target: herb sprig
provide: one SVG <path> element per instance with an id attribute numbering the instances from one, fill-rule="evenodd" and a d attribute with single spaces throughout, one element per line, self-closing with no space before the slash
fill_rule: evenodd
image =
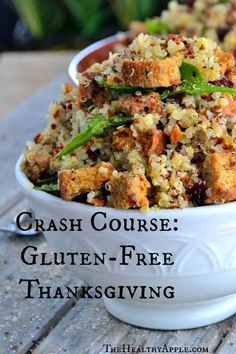
<path id="1" fill-rule="evenodd" d="M 48 184 L 44 184 L 40 186 L 35 185 L 34 188 L 34 189 L 46 192 L 51 194 L 54 195 L 58 196 L 59 194 L 59 188 L 57 183 L 50 183 Z"/>
<path id="2" fill-rule="evenodd" d="M 171 33 L 173 32 L 169 26 L 163 21 L 159 19 L 155 18 L 151 18 L 153 19 L 146 19 L 144 23 L 148 34 L 164 34 Z"/>
<path id="3" fill-rule="evenodd" d="M 168 97 L 182 93 L 186 93 L 194 95 L 199 95 L 216 92 L 227 93 L 232 95 L 236 95 L 236 88 L 225 87 L 221 86 L 217 86 L 209 83 L 203 79 L 198 68 L 195 66 L 186 62 L 182 62 L 180 67 L 181 81 L 183 82 L 174 89 L 166 89 L 164 92 L 160 93 L 160 97 L 163 99 L 169 98 Z M 161 88 L 155 87 L 144 88 L 140 87 L 126 86 L 116 85 L 118 86 L 112 85 L 108 85 L 103 81 L 99 80 L 99 84 L 106 87 L 119 93 L 134 93 L 137 91 L 148 92 L 155 91 L 160 92 Z"/>
<path id="4" fill-rule="evenodd" d="M 232 95 L 236 95 L 236 88 L 232 88 L 219 86 L 214 85 L 209 83 L 203 79 L 198 68 L 191 64 L 185 62 L 184 61 L 180 67 L 180 71 L 182 83 L 181 85 L 177 86 L 175 90 L 166 89 L 161 95 L 162 99 L 181 93 L 186 93 L 194 95 L 200 95 L 208 93 L 218 92 L 223 93 L 228 93 Z"/>
<path id="5" fill-rule="evenodd" d="M 47 184 L 45 185 L 51 184 L 57 181 L 57 175 L 52 175 L 54 176 L 51 176 L 47 178 L 37 180 L 37 182 L 35 182 L 35 186 L 40 187 L 42 187 L 40 186 Z"/>
<path id="6" fill-rule="evenodd" d="M 113 118 L 109 118 L 101 115 L 94 115 L 88 125 L 71 141 L 68 144 L 64 149 L 57 154 L 57 158 L 60 159 L 64 156 L 67 155 L 74 150 L 90 141 L 92 137 L 97 136 L 101 136 L 104 132 L 108 128 L 120 126 L 125 124 L 129 124 L 133 121 L 131 119 L 124 117 L 120 117 L 118 116 Z"/>

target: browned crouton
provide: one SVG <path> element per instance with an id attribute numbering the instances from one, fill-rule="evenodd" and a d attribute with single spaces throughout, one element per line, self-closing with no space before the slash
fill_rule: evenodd
<path id="1" fill-rule="evenodd" d="M 150 184 L 147 180 L 144 175 L 140 176 L 132 173 L 128 173 L 124 172 L 125 173 L 119 174 L 116 176 L 113 175 L 110 180 L 110 184 L 111 200 L 113 207 L 120 209 L 125 209 L 145 207 L 149 207 L 149 202 L 147 198 L 147 192 L 149 187 L 150 189 Z"/>
<path id="2" fill-rule="evenodd" d="M 94 87 L 94 78 L 96 77 L 97 73 L 91 72 L 87 72 L 85 71 L 82 75 L 81 73 L 79 77 L 80 91 L 80 96 L 81 100 L 85 100 L 90 99 L 93 97 Z"/>
<path id="3" fill-rule="evenodd" d="M 127 112 L 132 115 L 146 113 L 161 113 L 162 107 L 163 106 L 162 102 L 158 93 L 153 92 L 148 94 L 144 94 L 141 96 L 134 95 L 125 97 L 121 100 L 121 104 L 122 110 Z"/>
<path id="4" fill-rule="evenodd" d="M 102 162 L 92 167 L 83 168 L 75 170 L 63 170 L 58 173 L 59 177 L 59 185 L 61 197 L 66 200 L 71 200 L 80 195 L 92 191 L 102 189 L 103 183 L 109 180 L 113 171 L 113 167 L 110 163 Z"/>
<path id="5" fill-rule="evenodd" d="M 210 154 L 205 160 L 203 168 L 203 175 L 206 181 L 208 189 L 206 193 L 206 198 L 205 203 L 208 204 L 218 203 L 236 200 L 236 154 L 229 152 L 216 152 Z"/>
<path id="6" fill-rule="evenodd" d="M 218 61 L 220 65 L 221 69 L 221 74 L 224 75 L 226 71 L 227 71 L 234 67 L 235 63 L 235 61 L 234 57 L 232 53 L 224 52 L 220 49 L 218 47 L 217 51 Z"/>
<path id="7" fill-rule="evenodd" d="M 124 127 L 117 129 L 113 134 L 113 138 L 112 143 L 113 145 L 118 151 L 131 150 L 135 147 L 135 140 L 132 134 L 132 132 L 130 128 L 126 127 Z"/>
<path id="8" fill-rule="evenodd" d="M 100 87 L 96 81 L 95 78 L 98 74 L 97 72 L 93 72 L 85 71 L 84 73 L 80 74 L 80 78 L 79 83 L 80 81 L 80 89 L 79 93 L 80 97 L 79 97 L 81 105 L 82 105 L 88 102 L 91 103 L 91 102 L 97 104 L 95 105 L 101 106 L 103 105 L 105 101 L 104 92 L 104 88 Z"/>
<path id="9" fill-rule="evenodd" d="M 47 172 L 49 167 L 50 161 L 52 157 L 49 153 L 42 150 L 41 151 L 31 152 L 27 153 L 26 158 L 23 162 L 22 164 L 22 168 L 24 172 L 25 172 L 32 182 L 36 182 L 39 178 L 40 179 L 42 174 Z"/>
<path id="10" fill-rule="evenodd" d="M 179 69 L 182 61 L 180 57 L 173 57 L 162 60 L 134 60 L 124 59 L 121 70 L 123 85 L 145 88 L 152 87 L 166 87 L 179 84 L 181 81 Z"/>
<path id="11" fill-rule="evenodd" d="M 227 70 L 225 74 L 228 80 L 235 84 L 236 82 L 236 68 L 235 66 Z"/>
<path id="12" fill-rule="evenodd" d="M 138 141 L 141 145 L 143 152 L 145 156 L 150 156 L 151 154 L 155 154 L 160 155 L 164 153 L 164 151 L 166 143 L 166 136 L 164 132 L 160 130 L 156 129 L 152 129 L 151 131 L 140 132 L 138 136 Z"/>

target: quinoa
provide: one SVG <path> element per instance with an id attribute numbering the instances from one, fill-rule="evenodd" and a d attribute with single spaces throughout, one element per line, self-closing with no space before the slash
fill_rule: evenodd
<path id="1" fill-rule="evenodd" d="M 22 169 L 34 184 L 38 185 L 39 181 L 54 177 L 57 181 L 58 171 L 82 169 L 86 175 L 86 168 L 95 166 L 102 162 L 111 163 L 113 170 L 111 176 L 99 184 L 103 187 L 95 191 L 92 186 L 89 192 L 79 197 L 78 201 L 98 206 L 114 206 L 114 195 L 116 199 L 115 205 L 125 205 L 125 208 L 155 209 L 168 208 L 183 208 L 203 205 L 211 190 L 204 178 L 203 163 L 209 154 L 230 152 L 231 159 L 236 150 L 236 104 L 233 95 L 217 92 L 196 95 L 183 93 L 162 100 L 157 91 L 144 93 L 140 89 L 129 93 L 114 90 L 109 87 L 100 86 L 100 81 L 122 84 L 121 66 L 125 59 L 144 62 L 157 60 L 165 64 L 165 58 L 179 57 L 183 61 L 197 67 L 205 81 L 229 82 L 226 69 L 222 72 L 219 53 L 225 55 L 214 41 L 201 37 L 188 38 L 182 35 L 169 35 L 163 38 L 140 34 L 129 46 L 119 53 L 111 54 L 105 62 L 93 65 L 86 72 L 79 75 L 80 87 L 76 87 L 70 84 L 64 84 L 58 101 L 51 104 L 49 108 L 49 123 L 43 131 L 38 133 L 32 141 L 27 142 L 22 163 Z M 91 122 L 92 118 L 97 115 L 112 118 L 123 115 L 131 120 L 127 127 L 110 127 L 101 135 L 95 135 L 88 141 L 61 158 L 57 159 L 57 154 Z M 119 193 L 123 196 L 127 194 L 128 199 L 117 203 Z M 99 167 L 99 176 L 107 174 L 107 168 Z M 111 190 L 112 185 L 119 189 L 119 185 L 127 189 L 127 193 L 123 190 Z M 161 132 L 163 148 L 158 147 Z M 85 96 L 80 94 L 87 88 L 89 94 Z M 133 109 L 133 102 L 137 105 Z M 192 47 L 191 51 L 185 49 Z M 234 65 L 231 61 L 232 70 Z M 225 202 L 230 200 L 220 200 Z M 233 195 L 232 200 L 236 199 Z"/>
<path id="2" fill-rule="evenodd" d="M 188 37 L 199 36 L 206 37 L 216 42 L 220 45 L 223 50 L 228 51 L 236 55 L 236 1 L 234 0 L 225 1 L 213 0 L 196 0 L 188 1 L 184 4 L 174 0 L 169 2 L 167 10 L 162 11 L 160 17 L 155 17 L 154 20 L 160 20 L 167 24 L 171 31 L 172 32 L 182 34 Z M 145 23 L 139 22 L 132 22 L 130 26 L 135 33 L 136 34 L 142 32 L 148 31 L 148 27 Z"/>

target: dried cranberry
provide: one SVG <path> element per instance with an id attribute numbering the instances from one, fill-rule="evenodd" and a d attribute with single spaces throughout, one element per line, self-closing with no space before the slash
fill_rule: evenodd
<path id="1" fill-rule="evenodd" d="M 185 56 L 186 56 L 190 58 L 194 58 L 195 55 L 193 45 L 190 43 L 185 42 L 184 44 L 185 44 L 184 52 Z"/>
<path id="2" fill-rule="evenodd" d="M 216 86 L 220 86 L 232 88 L 234 87 L 234 83 L 231 81 L 225 78 L 223 78 L 218 80 L 212 81 L 210 81 L 210 83 Z"/>
<path id="3" fill-rule="evenodd" d="M 39 144 L 41 140 L 41 133 L 39 132 L 34 138 L 34 142 L 37 144 Z"/>
<path id="4" fill-rule="evenodd" d="M 230 30 L 230 28 L 228 27 L 225 27 L 217 29 L 217 31 L 218 37 L 220 41 L 223 41 L 225 37 Z"/>
<path id="5" fill-rule="evenodd" d="M 57 127 L 55 123 L 52 123 L 51 126 L 52 129 L 56 129 L 56 127 Z"/>
<path id="6" fill-rule="evenodd" d="M 88 157 L 93 161 L 97 161 L 99 158 L 100 154 L 100 150 L 98 149 L 94 151 L 93 151 L 89 149 L 88 148 L 87 153 Z"/>
<path id="7" fill-rule="evenodd" d="M 72 103 L 69 103 L 67 106 L 68 111 L 69 110 L 72 110 L 73 106 Z"/>
<path id="8" fill-rule="evenodd" d="M 198 205 L 204 205 L 204 197 L 206 189 L 206 185 L 204 181 L 199 181 L 199 182 L 194 184 L 192 187 L 187 190 L 187 194 L 188 194 L 191 201 L 196 203 Z"/>
<path id="9" fill-rule="evenodd" d="M 63 148 L 63 146 L 61 145 L 56 146 L 53 150 L 54 154 L 56 154 L 60 152 Z"/>
<path id="10" fill-rule="evenodd" d="M 186 4 L 190 7 L 192 8 L 193 6 L 194 8 L 195 0 L 185 0 Z"/>
<path id="11" fill-rule="evenodd" d="M 178 37 L 174 34 L 168 34 L 167 38 L 169 39 L 167 40 L 173 40 L 173 41 Z"/>
<path id="12" fill-rule="evenodd" d="M 60 115 L 60 110 L 58 109 L 59 110 L 55 110 L 57 111 L 53 114 L 54 118 L 58 118 Z"/>

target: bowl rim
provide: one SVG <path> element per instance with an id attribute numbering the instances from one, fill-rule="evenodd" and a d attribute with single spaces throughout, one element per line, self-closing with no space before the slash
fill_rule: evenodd
<path id="1" fill-rule="evenodd" d="M 221 214 L 223 212 L 231 211 L 235 208 L 236 211 L 236 201 L 234 201 L 223 204 L 208 205 L 204 206 L 183 208 L 184 209 L 168 209 L 150 210 L 149 212 L 145 213 L 139 210 L 131 209 L 117 209 L 110 207 L 106 207 L 94 206 L 78 202 L 70 201 L 66 201 L 60 198 L 61 197 L 54 196 L 44 191 L 36 190 L 32 188 L 33 185 L 28 178 L 21 168 L 21 164 L 25 155 L 22 153 L 19 157 L 16 163 L 15 168 L 15 175 L 18 182 L 22 189 L 28 194 L 34 195 L 34 197 L 44 202 L 52 204 L 56 202 L 57 206 L 68 207 L 68 202 L 74 209 L 79 209 L 83 208 L 84 211 L 92 212 L 97 211 L 108 212 L 117 216 L 121 215 L 125 213 L 128 216 L 134 216 L 138 217 L 142 216 L 143 218 L 151 216 L 161 216 L 165 215 L 165 217 L 175 218 L 187 216 L 201 216 Z"/>
<path id="2" fill-rule="evenodd" d="M 80 61 L 86 56 L 90 54 L 94 51 L 106 44 L 107 45 L 111 44 L 111 43 L 120 39 L 124 39 L 130 37 L 131 37 L 132 32 L 131 31 L 128 31 L 124 32 L 120 32 L 114 35 L 107 37 L 96 42 L 90 45 L 82 50 L 72 58 L 71 62 L 69 64 L 67 72 L 70 78 L 73 82 L 74 84 L 78 86 L 79 82 L 77 78 L 78 71 L 77 70 L 77 66 Z"/>

